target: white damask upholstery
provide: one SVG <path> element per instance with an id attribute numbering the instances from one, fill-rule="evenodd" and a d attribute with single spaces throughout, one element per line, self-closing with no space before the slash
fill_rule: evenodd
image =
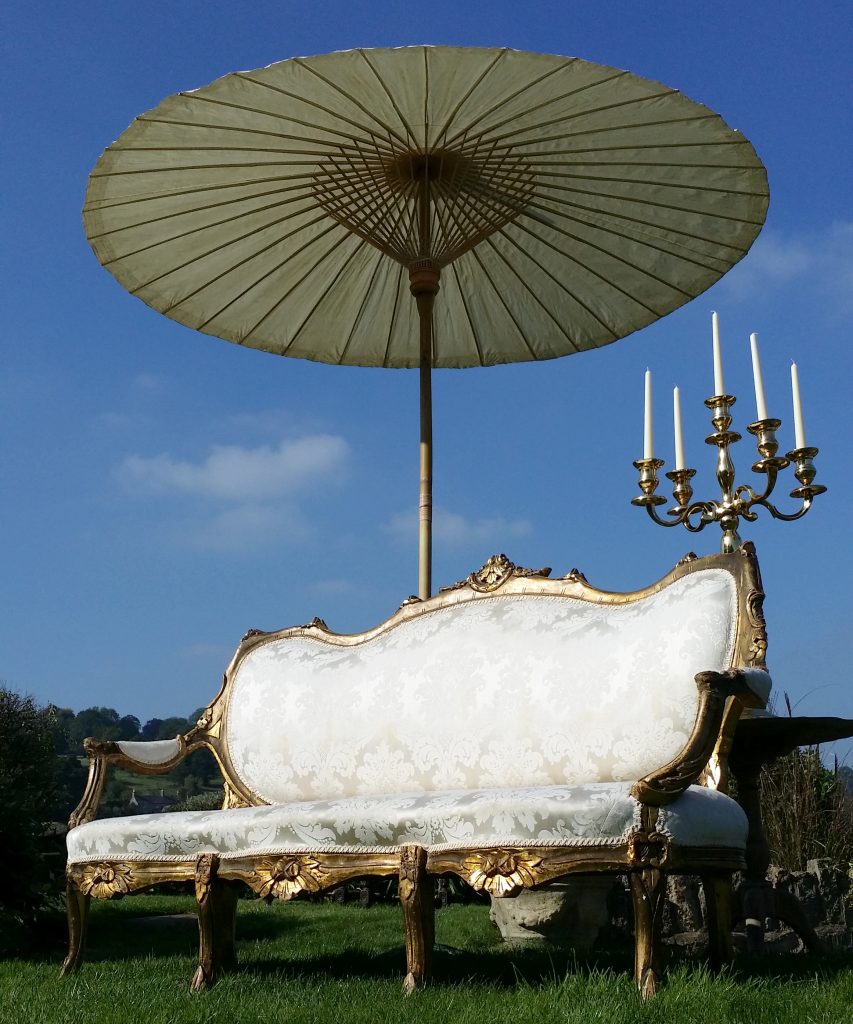
<path id="1" fill-rule="evenodd" d="M 391 849 L 410 842 L 432 848 L 501 845 L 613 845 L 625 841 L 639 825 L 638 804 L 629 794 L 630 784 L 619 781 L 582 785 L 405 794 L 351 796 L 338 799 L 214 811 L 166 813 L 96 820 L 68 832 L 69 863 L 97 860 L 139 860 L 188 859 L 202 853 L 220 853 L 224 858 L 295 851 Z M 747 819 L 734 800 L 716 791 L 692 785 L 675 803 L 660 809 L 658 828 L 680 845 L 743 849 L 746 841 Z"/>
<path id="2" fill-rule="evenodd" d="M 689 736 L 697 713 L 696 672 L 731 668 L 737 606 L 734 579 L 723 569 L 695 571 L 644 600 L 615 604 L 531 594 L 480 595 L 397 624 L 352 647 L 308 636 L 280 637 L 259 644 L 246 655 L 232 680 L 225 730 L 228 752 L 235 772 L 256 796 L 273 804 L 340 797 L 502 787 L 555 787 L 593 782 L 634 781 L 675 758 Z"/>
<path id="3" fill-rule="evenodd" d="M 741 674 L 749 687 L 762 703 L 766 704 L 769 699 L 772 687 L 771 677 L 766 669 L 748 668 L 740 668 Z M 745 711 L 751 711 L 756 709 L 745 709 Z"/>
<path id="4" fill-rule="evenodd" d="M 121 752 L 130 758 L 143 764 L 150 765 L 165 764 L 179 756 L 182 748 L 178 737 L 174 739 L 154 741 L 118 741 L 117 745 Z"/>

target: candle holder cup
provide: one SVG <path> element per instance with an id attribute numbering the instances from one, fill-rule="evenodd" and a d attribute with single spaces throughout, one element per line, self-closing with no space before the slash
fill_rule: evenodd
<path id="1" fill-rule="evenodd" d="M 790 522 L 800 518 L 810 509 L 814 496 L 826 492 L 826 486 L 813 483 L 816 473 L 813 461 L 819 450 L 814 447 L 799 447 L 779 457 L 776 435 L 782 421 L 772 418 L 761 419 L 748 425 L 747 431 L 755 437 L 759 458 L 751 467 L 754 472 L 766 476 L 765 488 L 759 493 L 747 484 L 735 485 L 735 471 L 730 452 L 732 446 L 742 439 L 742 435 L 730 429 L 735 396 L 726 394 L 709 397 L 704 403 L 711 412 L 712 433 L 705 438 L 706 443 L 718 448 L 716 474 L 721 493 L 719 499 L 694 502 L 691 481 L 696 472 L 693 468 L 676 469 L 665 474 L 673 485 L 674 506 L 667 509 L 665 518 L 658 514 L 656 507 L 668 503 L 663 496 L 655 494 L 658 484 L 658 471 L 664 466 L 664 459 L 644 458 L 633 463 L 638 470 L 641 495 L 632 499 L 632 504 L 645 507 L 650 518 L 659 525 L 667 527 L 682 525 L 691 532 L 699 532 L 712 523 L 719 523 L 723 531 L 721 550 L 725 552 L 737 551 L 741 542 L 738 532 L 740 518 L 750 522 L 757 520 L 757 509 L 763 507 L 776 519 Z M 802 502 L 801 508 L 789 513 L 781 510 L 769 500 L 775 488 L 779 472 L 794 464 L 794 475 L 800 486 L 790 491 L 790 496 Z"/>

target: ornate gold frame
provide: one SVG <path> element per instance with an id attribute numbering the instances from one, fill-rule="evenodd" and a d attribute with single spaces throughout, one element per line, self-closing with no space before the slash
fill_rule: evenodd
<path id="1" fill-rule="evenodd" d="M 483 893 L 501 898 L 576 873 L 627 873 L 631 879 L 636 921 L 636 981 L 644 997 L 654 993 L 659 977 L 659 931 L 664 877 L 668 873 L 700 874 L 705 882 L 709 912 L 712 961 L 719 963 L 731 954 L 727 896 L 733 871 L 745 868 L 743 851 L 678 846 L 656 828 L 658 807 L 674 801 L 696 780 L 725 789 L 727 753 L 743 706 L 762 706 L 737 668 L 724 672 L 701 672 L 696 678 L 700 704 L 693 732 L 677 758 L 634 783 L 632 793 L 644 807 L 642 828 L 626 844 L 597 847 L 541 845 L 430 851 L 410 844 L 393 853 L 312 851 L 269 856 L 223 857 L 210 853 L 179 861 L 101 861 L 68 866 L 69 952 L 61 970 L 64 975 L 77 967 L 82 959 L 89 899 L 114 897 L 169 881 L 194 881 L 199 912 L 200 954 L 192 989 L 210 984 L 234 959 L 234 883 L 244 883 L 262 898 L 290 899 L 331 889 L 350 879 L 367 876 L 398 876 L 409 964 L 404 986 L 410 992 L 428 980 L 433 931 L 433 877 L 452 873 Z M 597 590 L 577 569 L 553 580 L 549 571 L 518 568 L 503 555 L 493 556 L 480 570 L 425 601 L 409 597 L 386 622 L 362 634 L 342 635 L 331 632 L 322 620 L 275 632 L 250 631 L 245 635 L 225 673 L 220 691 L 188 734 L 178 737 L 178 753 L 162 764 L 141 763 L 123 752 L 118 743 L 85 740 L 91 768 L 86 790 L 68 825 L 72 828 L 94 819 L 110 764 L 148 775 L 167 773 L 195 748 L 209 748 L 222 771 L 225 790 L 224 809 L 265 803 L 236 775 L 227 751 L 227 721 L 231 684 L 244 657 L 258 646 L 280 638 L 310 636 L 335 646 L 354 646 L 421 614 L 475 599 L 477 594 L 548 594 L 608 604 L 624 604 L 651 596 L 687 574 L 720 567 L 733 575 L 738 597 L 732 665 L 764 669 L 767 638 L 762 609 L 764 594 L 753 544 L 745 544 L 734 554 L 687 556 L 656 584 L 628 594 Z"/>

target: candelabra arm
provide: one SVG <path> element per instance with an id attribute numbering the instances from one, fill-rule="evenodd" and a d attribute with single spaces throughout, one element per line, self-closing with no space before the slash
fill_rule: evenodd
<path id="1" fill-rule="evenodd" d="M 753 487 L 746 484 L 738 486 L 734 492 L 734 499 L 742 501 L 746 509 L 755 504 L 764 505 L 774 490 L 778 479 L 778 470 L 774 465 L 766 469 L 767 482 L 764 489 L 760 495 L 756 493 Z M 751 518 L 744 512 L 745 518 Z"/>
<path id="2" fill-rule="evenodd" d="M 652 504 L 646 504 L 646 510 L 650 518 L 659 525 L 666 527 L 683 525 L 691 532 L 699 532 L 707 525 L 715 521 L 717 504 L 713 502 L 697 502 L 687 506 L 667 510 L 668 519 L 661 518 Z M 690 520 L 697 515 L 701 517 L 695 524 Z"/>
<path id="3" fill-rule="evenodd" d="M 769 501 L 762 499 L 757 499 L 753 504 L 766 508 L 770 513 L 772 517 L 779 520 L 791 522 L 802 518 L 810 508 L 813 502 L 813 497 L 811 495 L 803 497 L 803 506 L 794 513 L 785 513 L 781 511 Z"/>

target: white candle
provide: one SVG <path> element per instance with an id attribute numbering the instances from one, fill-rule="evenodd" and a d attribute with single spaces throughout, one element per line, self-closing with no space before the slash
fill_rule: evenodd
<path id="1" fill-rule="evenodd" d="M 645 375 L 644 433 L 644 459 L 650 459 L 654 458 L 653 451 L 652 401 L 652 379 L 650 370 L 646 368 Z"/>
<path id="2" fill-rule="evenodd" d="M 753 372 L 757 411 L 757 420 L 764 420 L 768 418 L 758 346 L 758 337 L 756 333 L 751 333 L 750 340 Z"/>
<path id="3" fill-rule="evenodd" d="M 791 372 L 795 441 L 795 449 L 805 448 L 806 444 L 801 401 L 798 370 L 796 363 L 791 363 Z"/>
<path id="4" fill-rule="evenodd" d="M 675 449 L 675 470 L 685 469 L 685 464 L 681 416 L 680 393 L 679 389 L 676 385 L 673 392 L 673 411 L 674 427 Z"/>
<path id="5" fill-rule="evenodd" d="M 714 377 L 714 396 L 721 396 L 725 394 L 720 342 L 719 325 L 718 316 L 716 312 L 712 312 L 712 329 L 713 351 Z"/>

